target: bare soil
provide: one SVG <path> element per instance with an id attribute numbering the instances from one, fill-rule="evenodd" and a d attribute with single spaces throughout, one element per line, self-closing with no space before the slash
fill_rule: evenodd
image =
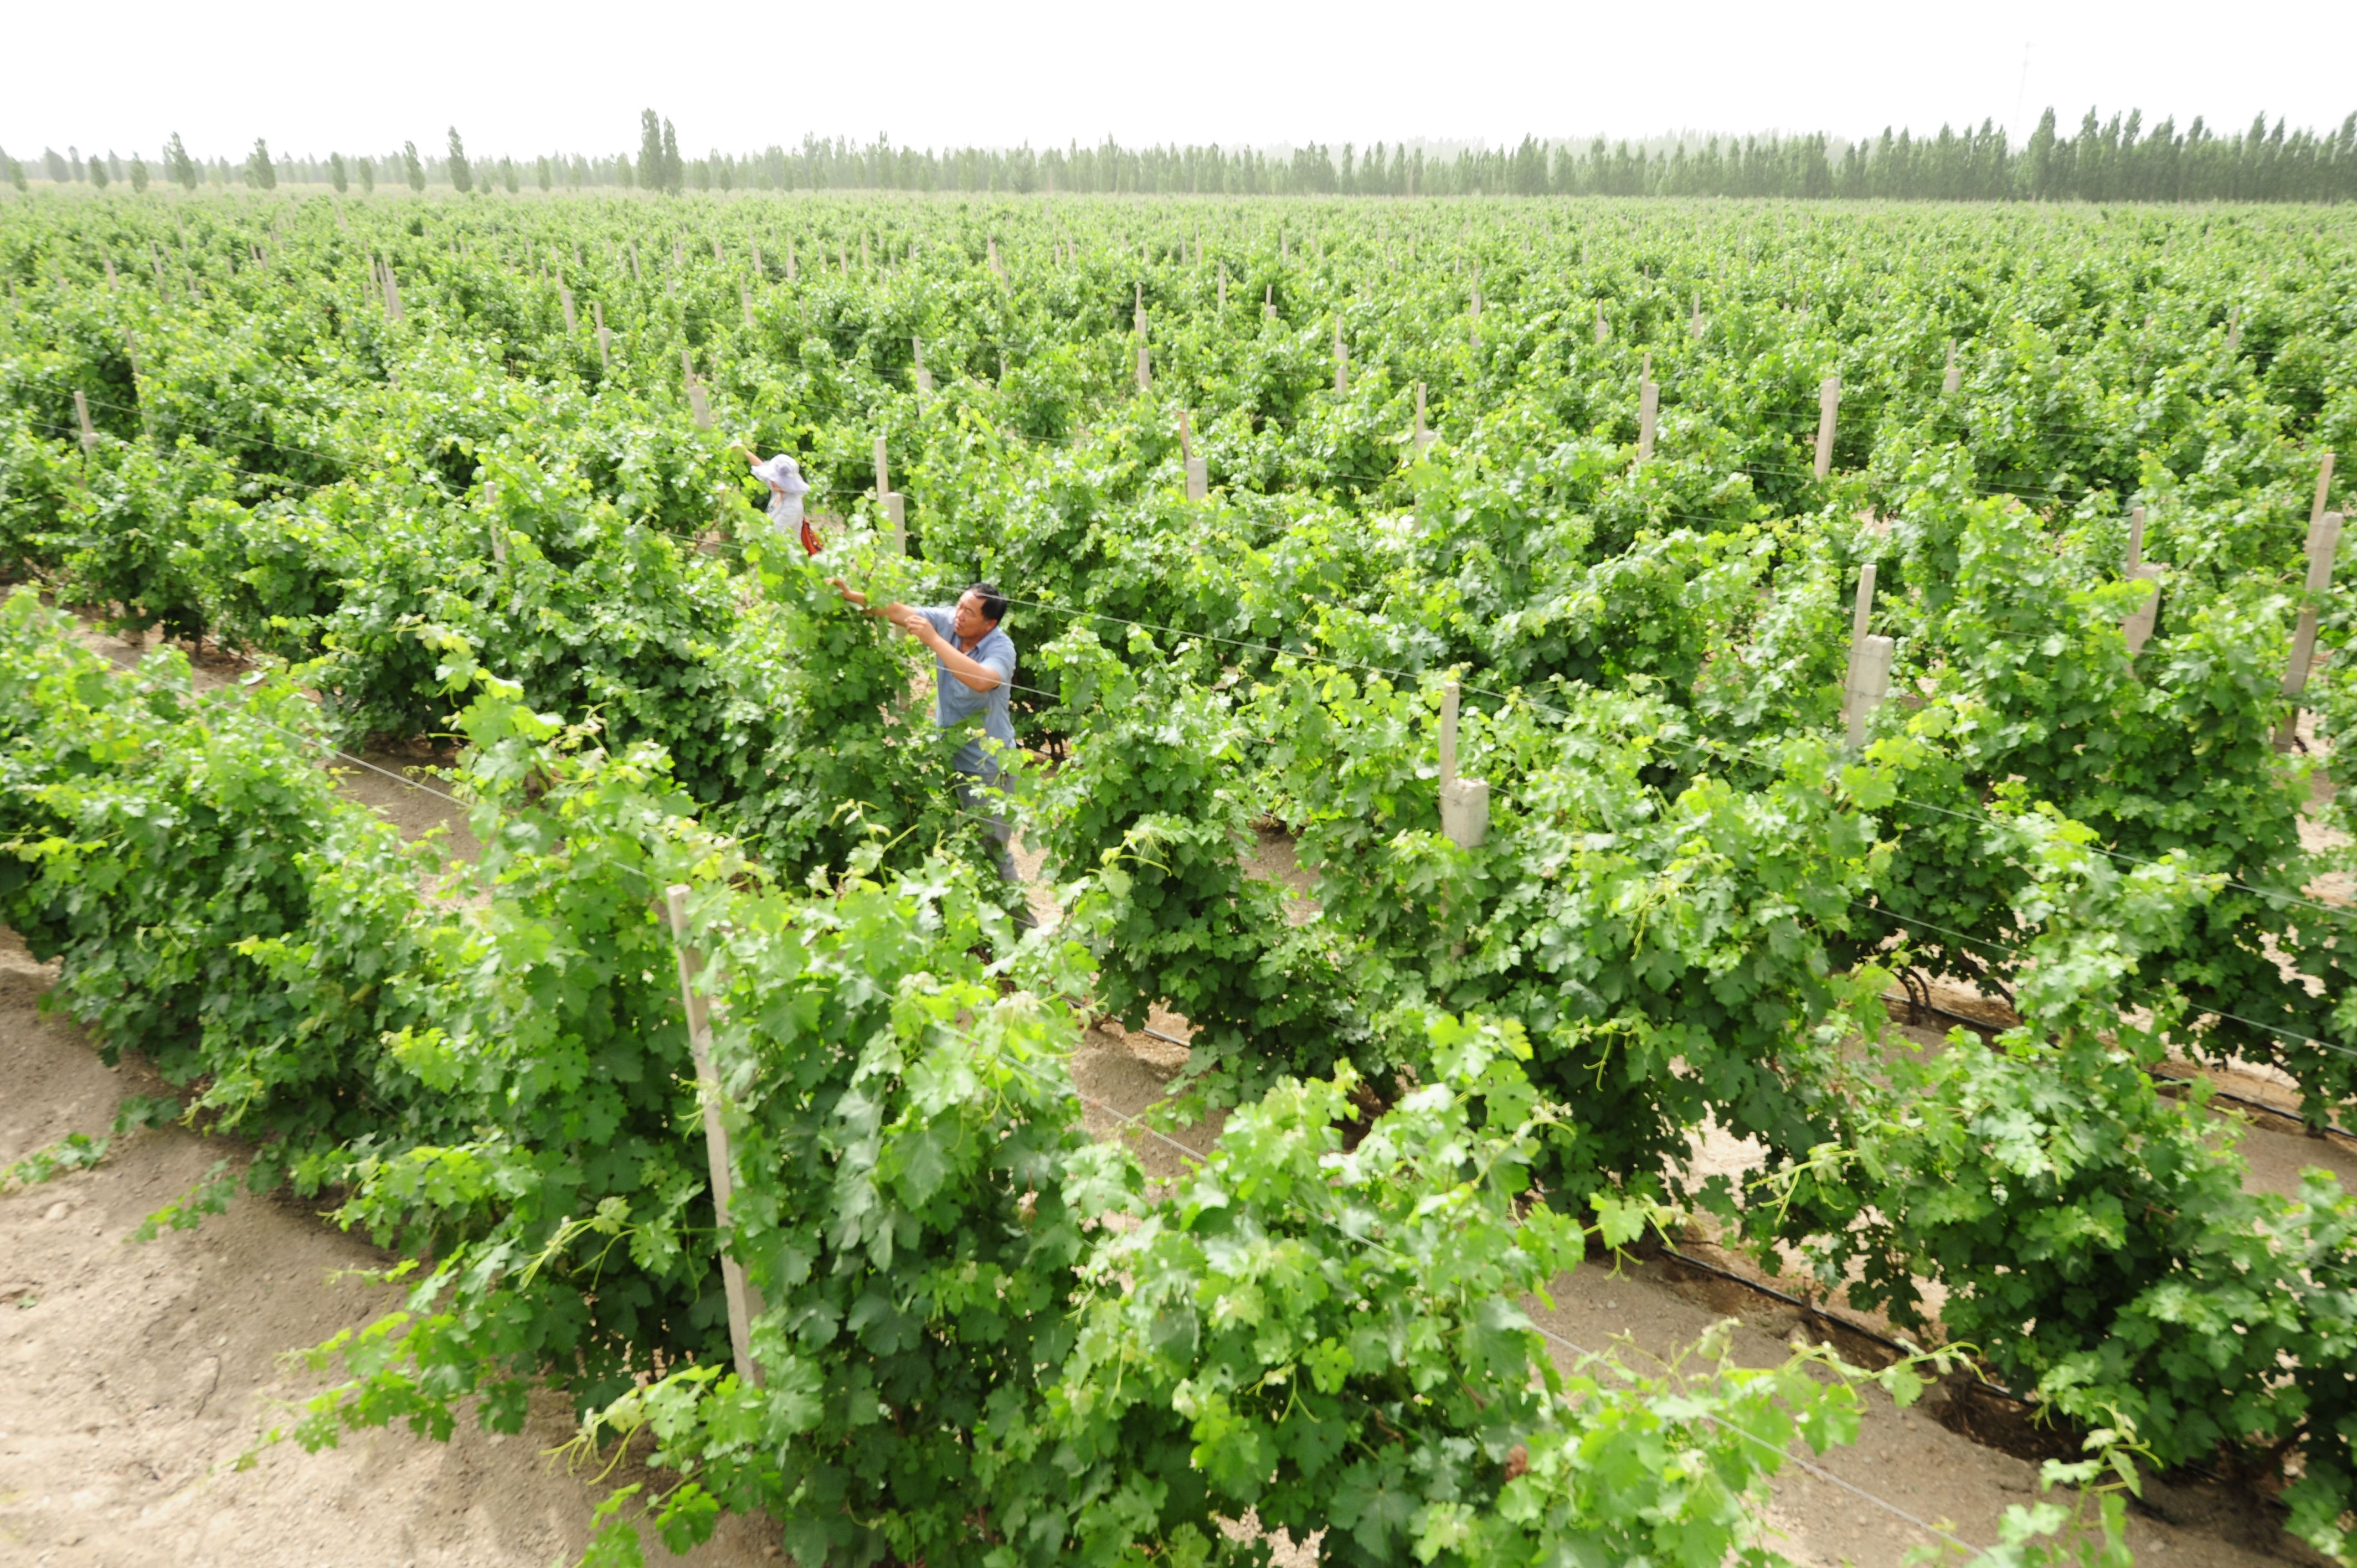
<path id="1" fill-rule="evenodd" d="M 398 1305 L 395 1294 L 348 1277 L 393 1261 L 293 1203 L 243 1198 L 199 1229 L 135 1244 L 126 1238 L 142 1219 L 195 1185 L 232 1146 L 175 1128 L 120 1138 L 99 1167 L 0 1197 L 0 1563 L 138 1568 L 165 1563 L 265 1568 L 368 1563 L 372 1568 L 541 1568 L 578 1555 L 598 1493 L 550 1456 L 573 1433 L 563 1402 L 543 1397 L 522 1434 L 501 1438 L 466 1426 L 447 1444 L 397 1432 L 369 1434 L 317 1455 L 276 1445 L 242 1472 L 238 1459 L 323 1381 L 284 1357 Z M 0 952 L 0 1163 L 77 1132 L 103 1133 L 122 1095 L 159 1090 L 133 1066 L 109 1070 L 76 1027 L 37 1008 L 54 976 L 6 932 Z M 768 1563 L 759 1525 L 738 1520 L 689 1561 L 718 1566 Z"/>
<path id="2" fill-rule="evenodd" d="M 222 1157 L 243 1163 L 237 1144 L 170 1128 L 118 1138 L 100 1166 L 0 1197 L 0 1564 L 311 1568 L 325 1564 L 397 1568 L 538 1568 L 576 1560 L 602 1491 L 556 1453 L 575 1434 L 565 1402 L 550 1394 L 535 1400 L 524 1432 L 506 1438 L 464 1424 L 447 1444 L 397 1430 L 357 1437 L 317 1455 L 281 1444 L 240 1461 L 325 1382 L 286 1355 L 398 1307 L 399 1293 L 353 1277 L 396 1260 L 334 1229 L 297 1202 L 240 1197 L 227 1214 L 143 1244 L 127 1239 L 141 1219 L 195 1186 Z M 56 975 L 0 927 L 0 1165 L 74 1133 L 103 1133 L 124 1095 L 162 1091 L 135 1059 L 110 1070 L 80 1029 L 38 1007 Z M 374 754 L 334 763 L 345 792 L 379 809 L 410 838 L 441 830 L 456 854 L 473 855 L 464 813 L 415 755 Z M 678 1562 L 728 1568 L 782 1562 L 764 1522 L 729 1519 L 708 1545 Z M 83 640 L 119 663 L 135 664 L 152 643 L 86 629 Z M 209 656 L 194 664 L 199 687 L 235 678 L 240 662 Z"/>

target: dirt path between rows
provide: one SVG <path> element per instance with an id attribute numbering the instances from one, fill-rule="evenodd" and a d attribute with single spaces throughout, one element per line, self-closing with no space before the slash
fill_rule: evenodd
<path id="1" fill-rule="evenodd" d="M 283 1354 L 369 1322 L 393 1304 L 389 1294 L 343 1276 L 388 1260 L 296 1203 L 242 1198 L 226 1215 L 143 1245 L 125 1239 L 140 1219 L 194 1184 L 235 1145 L 169 1128 L 122 1138 L 101 1166 L 0 1197 L 0 1562 L 72 1568 L 234 1565 L 238 1568 L 524 1568 L 570 1562 L 583 1547 L 599 1490 L 550 1457 L 572 1433 L 560 1400 L 541 1399 L 523 1434 L 503 1440 L 465 1427 L 447 1444 L 398 1431 L 371 1434 L 315 1456 L 281 1444 L 241 1472 L 237 1458 L 322 1381 Z M 1938 1522 L 1972 1545 L 1993 1543 L 2005 1508 L 2034 1498 L 2036 1465 L 1943 1425 L 1938 1396 L 1905 1412 L 1870 1392 L 1860 1441 L 1780 1480 L 1767 1516 L 1780 1549 L 1808 1568 L 1897 1564 Z M 1659 1262 L 1584 1269 L 1561 1280 L 1538 1320 L 1566 1341 L 1644 1364 L 1673 1356 L 1720 1318 L 1736 1318 L 1731 1349 L 1746 1364 L 1769 1365 L 1824 1331 L 1815 1321 L 1749 1291 Z M 76 1132 L 102 1133 L 123 1095 L 156 1091 L 135 1063 L 109 1070 L 81 1031 L 38 1007 L 55 975 L 0 932 L 0 1164 Z M 2129 1525 L 2140 1562 L 2223 1568 L 2312 1559 L 2247 1503 L 2200 1489 L 2158 1491 Z M 1122 1122 L 1160 1099 L 1184 1048 L 1108 1026 L 1084 1034 L 1072 1066 L 1093 1133 L 1127 1139 L 1150 1174 L 1175 1176 L 1185 1162 L 1176 1146 Z M 349 769 L 345 788 L 393 817 L 410 836 L 443 826 L 468 848 L 456 805 L 379 773 Z M 766 1521 L 728 1520 L 708 1546 L 676 1562 L 732 1566 L 781 1562 Z M 2270 1186 L 2327 1153 L 2317 1142 L 2255 1127 L 2244 1141 Z M 1202 1125 L 1168 1134 L 1178 1145 L 1207 1149 L 1214 1129 Z M 128 664 L 140 650 L 92 633 L 92 643 Z M 1158 1015 L 1148 1026 L 1179 1035 L 1180 1021 Z M 371 757 L 395 773 L 404 759 Z"/>

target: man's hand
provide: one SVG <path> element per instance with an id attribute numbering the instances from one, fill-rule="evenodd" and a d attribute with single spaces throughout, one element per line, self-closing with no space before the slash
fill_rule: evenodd
<path id="1" fill-rule="evenodd" d="M 945 641 L 920 610 L 904 604 L 895 603 L 880 607 L 872 606 L 864 593 L 851 588 L 841 576 L 826 579 L 845 599 L 868 615 L 882 618 L 901 630 L 910 633 L 930 647 Z"/>

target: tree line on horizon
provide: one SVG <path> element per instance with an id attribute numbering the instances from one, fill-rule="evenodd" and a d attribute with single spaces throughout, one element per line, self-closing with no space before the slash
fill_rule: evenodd
<path id="1" fill-rule="evenodd" d="M 1210 145 L 1125 147 L 1112 139 L 1089 146 L 924 149 L 807 135 L 799 147 L 683 158 L 673 124 L 651 108 L 641 113 L 639 153 L 469 160 L 455 126 L 440 156 L 421 155 L 413 141 L 393 155 L 293 158 L 258 139 L 242 161 L 192 158 L 175 133 L 154 171 L 144 158 L 44 150 L 38 166 L 51 185 L 146 189 L 153 177 L 181 186 L 274 189 L 282 182 L 373 193 L 378 185 L 496 193 L 637 188 L 659 192 L 869 190 L 1021 194 L 1176 194 L 1372 197 L 1514 196 L 1727 197 L 1875 200 L 2337 201 L 2357 199 L 2357 112 L 2333 131 L 2293 130 L 2258 115 L 2244 132 L 2221 134 L 2197 116 L 2181 132 L 2171 116 L 2147 126 L 2139 110 L 2102 121 L 2091 108 L 2074 133 L 2063 133 L 2051 108 L 2020 145 L 1992 123 L 1920 137 L 1887 128 L 1878 139 L 1845 143 L 1825 134 L 1576 144 L 1525 137 L 1517 146 L 1428 152 L 1421 143 L 1309 144 L 1286 153 Z M 27 169 L 0 148 L 0 180 L 29 191 Z"/>

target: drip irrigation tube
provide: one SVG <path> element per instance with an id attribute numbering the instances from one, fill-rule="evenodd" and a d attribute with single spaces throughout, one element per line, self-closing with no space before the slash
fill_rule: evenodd
<path id="1" fill-rule="evenodd" d="M 1663 1243 L 1657 1247 L 1661 1254 L 1684 1267 L 1721 1279 L 1797 1308 L 1805 1314 L 1910 1358 L 1925 1353 L 1922 1347 L 1911 1346 L 1754 1278 L 1710 1263 Z M 2038 1402 L 1979 1375 L 1973 1384 L 1980 1391 L 1997 1396 L 2028 1407 Z"/>
<path id="2" fill-rule="evenodd" d="M 1880 999 L 1887 1004 L 1904 1004 L 1916 1013 L 1927 1013 L 1973 1029 L 1986 1040 L 2003 1031 L 1987 1022 L 1942 1008 L 1938 1004 L 1885 993 Z M 2309 1131 L 2309 1122 L 2299 1112 L 2212 1085 L 2212 1098 L 2289 1121 Z M 2357 1133 L 2328 1121 L 2320 1130 L 2357 1143 Z M 2190 1084 L 2196 1079 L 2158 1073 L 2149 1075 L 2161 1084 Z"/>

